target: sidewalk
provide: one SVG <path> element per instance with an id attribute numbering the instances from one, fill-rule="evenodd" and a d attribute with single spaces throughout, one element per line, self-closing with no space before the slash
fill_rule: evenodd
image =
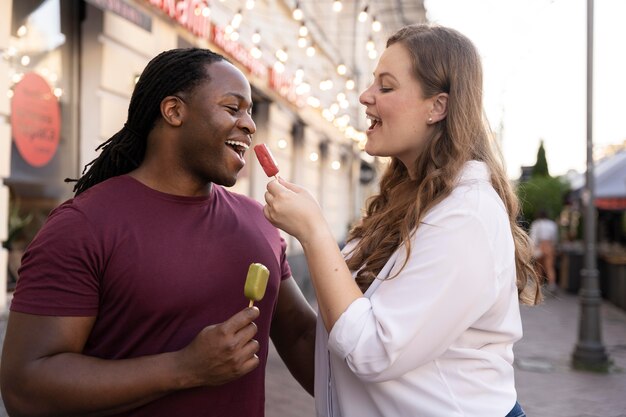
<path id="1" fill-rule="evenodd" d="M 571 355 L 578 339 L 579 305 L 577 296 L 561 293 L 555 298 L 547 299 L 542 305 L 535 307 L 521 307 L 525 336 L 515 347 L 516 380 L 519 400 L 529 417 L 626 417 L 626 312 L 606 302 L 601 306 L 602 326 L 602 341 L 613 363 L 612 371 L 607 374 L 597 374 L 573 370 L 570 366 Z M 313 399 L 296 383 L 282 363 L 275 350 L 271 349 L 267 367 L 266 390 L 266 417 L 314 417 Z M 0 340 L 4 336 L 6 314 L 0 317 Z M 4 407 L 0 403 L 0 417 L 7 417 Z"/>

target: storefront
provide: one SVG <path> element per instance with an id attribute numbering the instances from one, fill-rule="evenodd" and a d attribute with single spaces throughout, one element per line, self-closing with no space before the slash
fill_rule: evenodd
<path id="1" fill-rule="evenodd" d="M 9 195 L 8 207 L 7 232 L 3 245 L 7 251 L 6 279 L 9 289 L 15 284 L 20 259 L 24 249 L 44 222 L 50 210 L 70 195 L 71 189 L 64 182 L 65 178 L 75 178 L 77 174 L 77 159 L 78 138 L 76 133 L 78 124 L 77 91 L 78 70 L 75 59 L 79 42 L 79 10 L 74 6 L 74 2 L 59 0 L 13 2 L 8 26 L 10 30 L 7 42 L 2 45 L 4 62 L 7 67 L 8 88 L 3 91 L 10 102 L 8 115 L 10 127 L 9 169 L 4 175 L 4 184 Z"/>

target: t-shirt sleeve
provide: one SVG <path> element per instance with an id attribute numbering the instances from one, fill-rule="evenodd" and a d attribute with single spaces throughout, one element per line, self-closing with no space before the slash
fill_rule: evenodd
<path id="1" fill-rule="evenodd" d="M 103 263 L 101 253 L 95 240 L 92 227 L 83 214 L 68 202 L 53 211 L 44 225 L 27 249 L 22 259 L 22 263 L 18 273 L 18 280 L 10 308 L 13 311 L 31 314 L 62 316 L 94 316 L 98 313 L 99 291 L 99 278 Z"/>

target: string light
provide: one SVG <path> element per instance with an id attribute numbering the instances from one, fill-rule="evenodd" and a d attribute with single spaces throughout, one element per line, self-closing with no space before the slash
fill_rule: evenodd
<path id="1" fill-rule="evenodd" d="M 253 46 L 250 51 L 251 55 L 256 59 L 260 59 L 262 57 L 262 53 L 261 49 L 257 46 Z"/>
<path id="2" fill-rule="evenodd" d="M 338 12 L 339 12 L 342 10 L 343 6 L 341 0 L 335 0 L 333 3 L 333 11 Z"/>
<path id="3" fill-rule="evenodd" d="M 261 35 L 259 31 L 257 29 L 252 36 L 252 40 L 253 44 L 258 45 L 261 41 Z"/>
<path id="4" fill-rule="evenodd" d="M 347 89 L 351 91 L 354 90 L 355 86 L 355 81 L 352 79 L 348 79 L 345 84 L 346 88 Z"/>
<path id="5" fill-rule="evenodd" d="M 305 37 L 307 36 L 309 32 L 307 26 L 306 26 L 304 21 L 300 24 L 299 33 L 300 37 Z"/>
<path id="6" fill-rule="evenodd" d="M 366 21 L 368 17 L 368 7 L 370 7 L 366 5 L 363 10 L 359 13 L 358 20 L 362 23 Z"/>
<path id="7" fill-rule="evenodd" d="M 323 91 L 327 91 L 333 88 L 333 84 L 332 80 L 328 79 L 325 80 L 320 82 L 319 88 Z"/>
<path id="8" fill-rule="evenodd" d="M 202 8 L 202 16 L 205 17 L 209 17 L 211 13 L 211 10 L 209 6 L 206 6 Z"/>
<path id="9" fill-rule="evenodd" d="M 299 37 L 297 42 L 299 47 L 301 48 L 305 48 L 307 45 L 307 39 L 304 37 Z"/>
<path id="10" fill-rule="evenodd" d="M 279 61 L 276 61 L 273 66 L 274 70 L 279 73 L 283 73 L 285 69 L 285 67 L 283 63 Z"/>
<path id="11" fill-rule="evenodd" d="M 300 8 L 299 2 L 296 2 L 296 6 L 292 14 L 292 17 L 297 21 L 301 21 L 303 18 L 303 13 L 301 9 Z"/>
<path id="12" fill-rule="evenodd" d="M 285 62 L 288 60 L 288 53 L 286 52 L 286 48 L 281 48 L 277 50 L 275 54 L 277 58 L 280 61 L 284 63 Z"/>
<path id="13" fill-rule="evenodd" d="M 320 104 L 320 100 L 315 97 L 311 96 L 310 95 L 307 99 L 307 104 L 314 108 L 319 108 L 321 103 Z"/>
<path id="14" fill-rule="evenodd" d="M 347 72 L 347 67 L 342 63 L 338 65 L 336 70 L 339 75 L 345 75 Z"/>
<path id="15" fill-rule="evenodd" d="M 375 32 L 380 32 L 381 28 L 382 30 L 382 26 L 381 24 L 377 19 L 375 16 L 373 19 L 372 26 L 372 30 Z"/>
<path id="16" fill-rule="evenodd" d="M 367 51 L 371 51 L 371 50 L 375 49 L 375 44 L 371 36 L 370 36 L 366 44 L 366 49 Z"/>
<path id="17" fill-rule="evenodd" d="M 248 10 L 252 10 L 255 6 L 255 0 L 247 0 L 246 3 L 246 7 Z"/>
<path id="18" fill-rule="evenodd" d="M 307 56 L 312 57 L 316 54 L 316 50 L 314 46 L 312 45 L 311 45 L 307 48 L 306 52 Z"/>
<path id="19" fill-rule="evenodd" d="M 238 29 L 241 23 L 242 19 L 242 17 L 241 10 L 238 10 L 236 14 L 234 16 L 231 22 L 232 27 L 236 29 Z"/>

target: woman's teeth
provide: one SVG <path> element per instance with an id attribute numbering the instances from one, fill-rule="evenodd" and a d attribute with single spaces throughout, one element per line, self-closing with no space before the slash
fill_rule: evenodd
<path id="1" fill-rule="evenodd" d="M 370 127 L 368 128 L 372 129 L 377 125 L 381 123 L 381 120 L 377 118 L 370 115 L 367 115 L 366 117 L 369 121 L 370 119 Z"/>

